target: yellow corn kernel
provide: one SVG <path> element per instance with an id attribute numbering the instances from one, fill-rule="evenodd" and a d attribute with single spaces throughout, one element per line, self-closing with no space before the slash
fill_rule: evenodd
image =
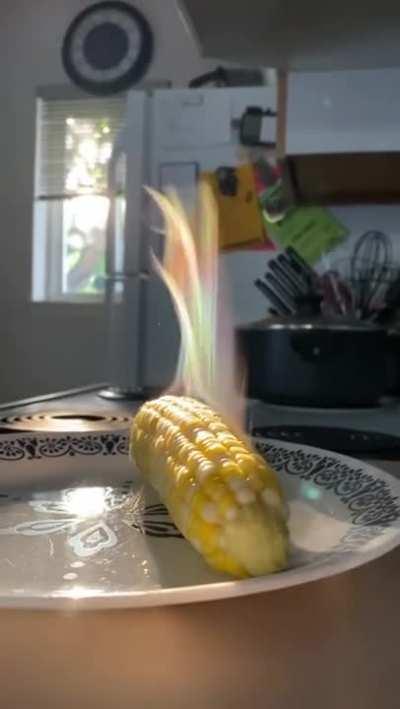
<path id="1" fill-rule="evenodd" d="M 236 445 L 233 445 L 229 447 L 229 451 L 235 460 L 237 459 L 237 456 L 242 456 L 247 454 L 248 452 L 244 446 L 240 445 L 236 441 Z"/>
<path id="2" fill-rule="evenodd" d="M 238 578 L 245 578 L 250 575 L 243 566 L 230 557 L 227 556 L 223 549 L 217 549 L 208 555 L 208 561 L 211 566 L 220 571 L 222 571 Z"/>
<path id="3" fill-rule="evenodd" d="M 219 525 L 206 523 L 203 519 L 195 515 L 191 519 L 188 526 L 188 531 L 191 537 L 197 540 L 195 547 L 203 554 L 208 555 L 213 553 L 217 549 L 220 531 Z"/>
<path id="4" fill-rule="evenodd" d="M 206 495 L 215 501 L 218 501 L 225 493 L 226 489 L 226 485 L 223 481 L 219 474 L 213 472 L 203 481 L 203 488 Z"/>
<path id="5" fill-rule="evenodd" d="M 226 430 L 226 426 L 220 421 L 216 422 L 213 422 L 209 424 L 209 430 L 214 434 L 218 436 L 218 434 L 222 434 L 222 437 L 227 435 Z"/>
<path id="6" fill-rule="evenodd" d="M 208 445 L 212 444 L 215 440 L 214 435 L 207 430 L 202 429 L 195 434 L 194 443 L 199 446 L 204 452 Z"/>
<path id="7" fill-rule="evenodd" d="M 156 439 L 154 443 L 154 449 L 159 453 L 163 452 L 166 449 L 164 437 L 160 434 Z"/>
<path id="8" fill-rule="evenodd" d="M 216 461 L 220 460 L 227 457 L 228 453 L 227 449 L 221 444 L 213 440 L 205 444 L 205 453 L 211 460 Z"/>
<path id="9" fill-rule="evenodd" d="M 254 459 L 250 453 L 245 453 L 241 454 L 237 454 L 235 457 L 235 460 L 241 472 L 245 475 L 251 474 L 254 470 Z"/>
<path id="10" fill-rule="evenodd" d="M 245 476 L 245 480 L 253 491 L 259 493 L 265 488 L 265 482 L 262 476 L 260 476 L 257 472 L 249 471 Z"/>
<path id="11" fill-rule="evenodd" d="M 194 473 L 199 470 L 200 466 L 207 463 L 207 459 L 198 449 L 193 446 L 193 449 L 189 453 L 186 462 L 186 464 L 190 470 Z"/>
<path id="12" fill-rule="evenodd" d="M 198 489 L 195 494 L 193 498 L 191 508 L 193 516 L 194 515 L 201 519 L 202 519 L 202 513 L 204 506 L 210 501 L 201 489 Z"/>
<path id="13" fill-rule="evenodd" d="M 187 485 L 193 478 L 189 470 L 183 465 L 181 465 L 176 468 L 175 472 L 176 482 L 176 488 L 181 489 L 187 487 Z"/>
<path id="14" fill-rule="evenodd" d="M 230 459 L 226 459 L 222 461 L 219 469 L 222 476 L 228 479 L 233 476 L 237 476 L 240 475 L 240 469 L 238 465 L 234 460 Z"/>

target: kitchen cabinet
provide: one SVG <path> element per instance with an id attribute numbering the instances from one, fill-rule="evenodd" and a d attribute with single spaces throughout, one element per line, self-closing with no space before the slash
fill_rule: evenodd
<path id="1" fill-rule="evenodd" d="M 375 70 L 314 72 L 293 72 L 288 75 L 287 82 L 286 143 L 286 153 L 293 154 L 373 153 L 400 151 L 400 94 L 396 87 L 400 86 L 400 68 Z"/>
<path id="2" fill-rule="evenodd" d="M 357 0 L 338 0 L 334 3 L 323 3 L 319 0 L 287 0 L 281 3 L 274 0 L 249 0 L 238 3 L 226 0 L 210 3 L 203 0 L 178 0 L 183 16 L 202 53 L 206 57 L 235 61 L 246 64 L 298 70 L 353 69 L 400 66 L 399 42 L 400 38 L 400 4 L 394 0 L 365 0 L 361 3 Z"/>
<path id="3" fill-rule="evenodd" d="M 286 187 L 296 203 L 348 204 L 353 203 L 390 203 L 400 201 L 400 191 L 397 178 L 400 167 L 400 96 L 394 88 L 400 83 L 400 68 L 318 72 L 290 72 L 279 79 L 279 155 L 284 158 Z"/>

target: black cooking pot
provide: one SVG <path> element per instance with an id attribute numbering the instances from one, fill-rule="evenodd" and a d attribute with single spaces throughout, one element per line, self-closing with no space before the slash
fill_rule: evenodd
<path id="1" fill-rule="evenodd" d="M 388 394 L 395 396 L 400 396 L 400 330 L 395 328 L 390 328 L 387 332 L 386 361 L 387 375 L 388 384 L 387 389 Z"/>
<path id="2" fill-rule="evenodd" d="M 386 369 L 386 329 L 361 321 L 349 319 L 332 320 L 319 316 L 314 318 L 302 317 L 297 318 L 268 319 L 242 327 L 238 330 L 239 344 L 247 365 L 248 373 L 248 396 L 279 404 L 321 407 L 358 407 L 375 405 L 387 388 Z"/>

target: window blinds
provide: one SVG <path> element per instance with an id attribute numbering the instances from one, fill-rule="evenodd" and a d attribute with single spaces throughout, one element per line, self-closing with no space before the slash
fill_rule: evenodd
<path id="1" fill-rule="evenodd" d="M 125 96 L 99 98 L 87 96 L 78 98 L 58 99 L 38 98 L 37 127 L 36 199 L 59 199 L 90 194 L 105 194 L 107 187 L 107 166 L 111 153 L 112 145 L 123 124 L 125 101 Z"/>

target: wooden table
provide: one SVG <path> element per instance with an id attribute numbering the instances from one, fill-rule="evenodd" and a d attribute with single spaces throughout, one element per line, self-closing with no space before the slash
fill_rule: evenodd
<path id="1" fill-rule="evenodd" d="M 76 613 L 0 611 L 1 709 L 61 709 L 73 707 L 77 709 L 396 709 L 400 706 L 400 666 L 398 645 L 400 636 L 400 553 L 398 549 L 375 562 L 333 578 L 285 590 L 231 600 L 145 610 Z M 87 410 L 88 405 L 110 409 L 110 405 L 87 394 L 78 398 L 53 400 L 50 407 Z M 37 402 L 24 407 L 24 413 L 30 410 L 49 410 L 50 402 Z M 128 411 L 126 404 L 113 405 L 113 410 Z M 399 464 L 384 465 L 395 473 Z"/>

